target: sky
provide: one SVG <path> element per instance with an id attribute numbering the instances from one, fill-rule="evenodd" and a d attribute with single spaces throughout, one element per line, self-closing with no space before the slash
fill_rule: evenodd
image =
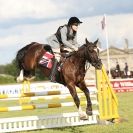
<path id="1" fill-rule="evenodd" d="M 90 42 L 93 42 L 98 38 L 101 43 L 102 50 L 107 48 L 106 43 L 106 35 L 107 35 L 109 46 L 114 46 L 118 48 L 123 48 L 124 46 L 125 39 L 128 39 L 129 47 L 133 49 L 133 1 L 131 0 L 83 0 L 64 0 L 66 1 L 58 0 L 4 0 L 0 0 L 0 65 L 4 65 L 12 62 L 16 55 L 17 51 L 26 45 L 32 42 L 37 42 L 45 44 L 47 43 L 47 39 L 50 35 L 54 34 L 59 26 L 67 23 L 70 17 L 75 16 L 79 18 L 83 23 L 79 26 L 78 33 L 78 44 L 82 45 L 87 37 Z M 101 30 L 101 23 L 104 13 L 106 16 L 106 28 L 107 34 L 105 34 L 105 30 Z"/>

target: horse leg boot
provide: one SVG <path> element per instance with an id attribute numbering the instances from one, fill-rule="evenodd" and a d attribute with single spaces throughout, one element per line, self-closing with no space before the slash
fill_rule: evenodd
<path id="1" fill-rule="evenodd" d="M 84 81 L 80 83 L 79 82 L 78 86 L 84 93 L 86 97 L 87 103 L 86 114 L 90 116 L 90 115 L 94 114 L 92 112 L 92 105 L 90 97 L 90 94 L 88 88 L 86 86 Z"/>
<path id="2" fill-rule="evenodd" d="M 52 82 L 56 82 L 56 79 L 57 67 L 58 62 L 57 59 L 55 59 L 53 65 L 51 72 L 50 79 Z"/>
<path id="3" fill-rule="evenodd" d="M 92 110 L 92 105 L 90 97 L 90 94 L 88 89 L 87 89 L 83 90 L 83 91 L 86 97 L 87 101 L 87 106 L 86 111 L 87 115 L 90 115 L 88 116 L 93 115 Z"/>
<path id="4" fill-rule="evenodd" d="M 87 120 L 88 118 L 87 114 L 83 111 L 80 105 L 80 99 L 78 97 L 75 86 L 71 84 L 67 85 L 67 86 L 69 90 L 76 105 L 78 109 L 79 116 L 81 120 Z"/>
<path id="5" fill-rule="evenodd" d="M 20 72 L 19 76 L 16 78 L 17 82 L 22 82 L 24 79 L 23 73 L 24 73 L 23 69 L 21 69 Z"/>

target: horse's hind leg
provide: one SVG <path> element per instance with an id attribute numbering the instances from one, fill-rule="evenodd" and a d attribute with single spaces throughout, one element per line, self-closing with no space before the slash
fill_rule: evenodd
<path id="1" fill-rule="evenodd" d="M 29 80 L 33 80 L 35 77 L 35 70 L 24 70 L 24 79 Z"/>
<path id="2" fill-rule="evenodd" d="M 24 78 L 24 74 L 23 69 L 21 69 L 18 76 L 17 75 L 16 81 L 18 82 L 22 82 Z"/>
<path id="3" fill-rule="evenodd" d="M 26 71 L 28 70 L 21 69 L 18 77 L 16 78 L 17 82 L 21 82 L 25 80 L 31 80 L 31 71 Z"/>
<path id="4" fill-rule="evenodd" d="M 87 115 L 92 115 L 92 105 L 90 97 L 90 94 L 88 88 L 86 86 L 85 82 L 83 81 L 79 83 L 78 86 L 84 93 L 86 97 L 87 102 L 87 106 L 86 111 Z"/>
<path id="5" fill-rule="evenodd" d="M 76 105 L 78 109 L 80 117 L 80 119 L 88 119 L 87 115 L 85 115 L 87 114 L 83 112 L 80 105 L 80 101 L 77 94 L 75 86 L 73 83 L 69 83 L 68 85 L 67 83 L 67 86 L 69 90 Z"/>

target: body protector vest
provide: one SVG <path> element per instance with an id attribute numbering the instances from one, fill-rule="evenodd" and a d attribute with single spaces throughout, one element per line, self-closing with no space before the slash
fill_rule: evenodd
<path id="1" fill-rule="evenodd" d="M 56 37 L 60 44 L 60 45 L 64 45 L 63 44 L 61 36 L 61 29 L 65 26 L 67 27 L 67 36 L 66 34 L 68 42 L 69 40 L 73 40 L 75 38 L 76 32 L 72 32 L 74 33 L 71 35 L 70 34 L 70 27 L 67 25 L 62 25 L 64 26 L 61 26 L 58 28 L 56 34 L 55 32 Z"/>

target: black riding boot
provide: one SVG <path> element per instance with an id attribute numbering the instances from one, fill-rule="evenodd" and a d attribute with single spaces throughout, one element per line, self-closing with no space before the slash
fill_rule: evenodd
<path id="1" fill-rule="evenodd" d="M 57 67 L 58 62 L 56 58 L 54 61 L 54 62 L 51 72 L 50 79 L 52 82 L 56 82 L 56 79 Z"/>

